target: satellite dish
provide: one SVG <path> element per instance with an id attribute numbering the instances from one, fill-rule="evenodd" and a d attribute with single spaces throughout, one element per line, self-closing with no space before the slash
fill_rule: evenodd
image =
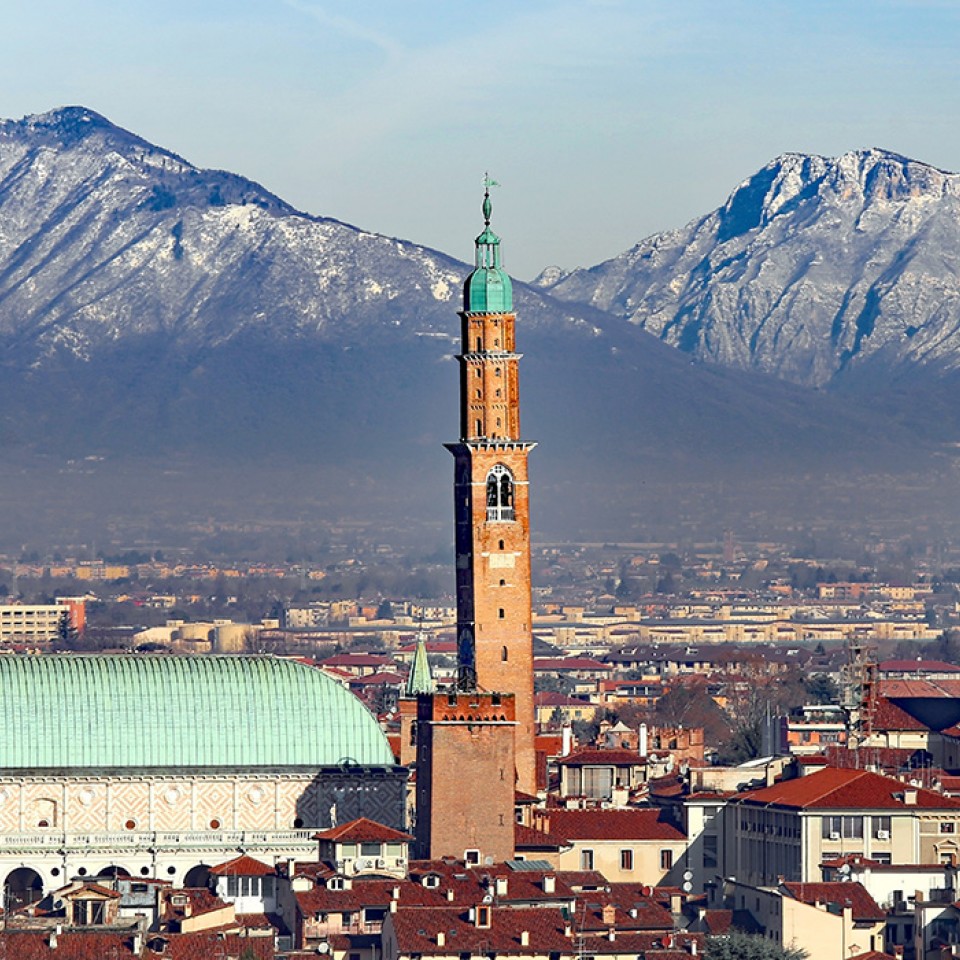
<path id="1" fill-rule="evenodd" d="M 692 891 L 692 883 L 688 880 L 682 884 L 682 890 L 688 893 Z"/>
<path id="2" fill-rule="evenodd" d="M 487 892 L 482 899 L 482 903 L 490 903 L 494 900 L 493 894 Z"/>
<path id="3" fill-rule="evenodd" d="M 838 869 L 838 873 L 845 877 L 851 873 L 851 868 L 849 863 L 845 863 L 840 867 Z"/>
<path id="4" fill-rule="evenodd" d="M 687 869 L 683 874 L 683 880 L 689 881 L 693 879 L 693 872 Z"/>
<path id="5" fill-rule="evenodd" d="M 322 942 L 317 946 L 317 951 L 322 954 L 326 954 L 330 952 L 330 946 L 328 942 Z"/>

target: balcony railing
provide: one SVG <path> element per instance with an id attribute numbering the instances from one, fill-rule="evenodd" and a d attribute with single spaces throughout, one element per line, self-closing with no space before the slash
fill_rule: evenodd
<path id="1" fill-rule="evenodd" d="M 249 849 L 276 847 L 315 847 L 312 830 L 251 831 L 204 831 L 74 833 L 52 832 L 39 832 L 19 834 L 0 834 L 0 851 L 75 849 L 89 850 L 108 849 L 176 849 L 238 847 Z"/>

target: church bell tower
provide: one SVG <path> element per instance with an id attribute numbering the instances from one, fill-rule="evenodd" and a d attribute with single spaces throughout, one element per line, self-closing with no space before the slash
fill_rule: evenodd
<path id="1" fill-rule="evenodd" d="M 488 178 L 483 203 L 484 229 L 476 239 L 475 269 L 465 281 L 461 318 L 460 387 L 460 440 L 446 445 L 455 458 L 455 528 L 459 689 L 515 694 L 515 752 L 518 789 L 533 794 L 537 793 L 534 719 L 528 457 L 535 444 L 521 439 L 519 397 L 519 355 L 515 349 L 515 319 L 510 278 L 501 266 L 500 239 L 490 228 L 491 206 Z"/>

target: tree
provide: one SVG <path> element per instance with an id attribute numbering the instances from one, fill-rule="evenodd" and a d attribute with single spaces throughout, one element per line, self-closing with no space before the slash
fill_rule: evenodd
<path id="1" fill-rule="evenodd" d="M 579 719 L 573 721 L 571 725 L 574 736 L 578 743 L 582 745 L 587 744 L 594 744 L 599 733 L 599 723 L 596 721 L 590 721 Z"/>
<path id="2" fill-rule="evenodd" d="M 706 937 L 705 960 L 806 960 L 808 954 L 805 950 L 795 947 L 783 947 L 766 939 L 761 935 L 733 932 L 727 935 Z"/>
<path id="3" fill-rule="evenodd" d="M 817 673 L 804 680 L 804 685 L 809 696 L 814 704 L 836 704 L 840 695 L 836 684 L 830 676 L 824 673 Z"/>
<path id="4" fill-rule="evenodd" d="M 77 645 L 79 638 L 79 634 L 70 617 L 69 610 L 65 608 L 61 614 L 58 622 L 57 637 L 59 645 L 65 649 L 74 649 Z"/>

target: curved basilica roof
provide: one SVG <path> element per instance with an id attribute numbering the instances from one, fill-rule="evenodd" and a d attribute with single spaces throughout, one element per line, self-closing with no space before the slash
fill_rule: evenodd
<path id="1" fill-rule="evenodd" d="M 375 718 L 353 694 L 318 670 L 296 661 L 260 656 L 176 656 L 0 655 L 0 769 L 163 768 L 204 767 L 313 767 L 347 764 L 393 766 L 395 759 Z"/>

